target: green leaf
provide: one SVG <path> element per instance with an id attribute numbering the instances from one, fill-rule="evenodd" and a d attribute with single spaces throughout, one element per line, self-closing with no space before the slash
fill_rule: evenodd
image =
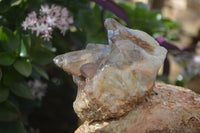
<path id="1" fill-rule="evenodd" d="M 28 52 L 30 51 L 31 45 L 31 39 L 29 35 L 25 35 L 23 38 L 23 42 Z"/>
<path id="2" fill-rule="evenodd" d="M 91 9 L 84 9 L 80 10 L 78 14 L 79 24 L 83 29 L 83 31 L 86 32 L 82 34 L 85 34 L 86 38 L 86 43 L 98 43 L 96 42 L 101 43 L 106 43 L 107 41 L 106 33 L 103 31 L 103 27 L 100 17 L 100 8 L 96 5 L 97 6 L 93 6 L 95 7 Z M 92 21 L 89 20 L 94 20 Z M 91 15 L 88 15 L 89 14 Z"/>
<path id="3" fill-rule="evenodd" d="M 11 88 L 11 91 L 16 95 L 20 97 L 26 98 L 27 99 L 31 99 L 32 101 L 33 97 L 32 94 L 28 85 L 24 82 L 17 82 L 19 83 L 14 83 Z"/>
<path id="4" fill-rule="evenodd" d="M 41 48 L 38 48 L 36 52 L 35 50 L 34 54 L 33 52 L 31 56 L 32 57 L 33 63 L 40 65 L 45 65 L 51 63 L 54 57 L 54 54 L 51 52 Z"/>
<path id="5" fill-rule="evenodd" d="M 29 35 L 25 35 L 23 38 L 23 41 L 26 46 L 28 49 L 29 50 L 31 46 L 31 39 Z"/>
<path id="6" fill-rule="evenodd" d="M 4 102 L 6 99 L 7 101 L 7 99 L 9 95 L 9 89 L 4 87 L 2 87 L 0 86 L 0 102 Z"/>
<path id="7" fill-rule="evenodd" d="M 29 52 L 30 52 L 31 44 L 31 40 L 29 35 L 25 35 L 25 37 L 24 35 L 21 41 L 20 55 L 22 57 L 27 57 Z"/>
<path id="8" fill-rule="evenodd" d="M 20 53 L 20 57 L 27 57 L 28 53 L 25 45 L 22 39 L 21 44 Z"/>
<path id="9" fill-rule="evenodd" d="M 17 119 L 19 117 L 19 113 L 16 106 L 12 103 L 8 101 L 5 102 L 1 103 L 0 104 L 0 121 L 4 121 L 4 122 L 8 121 L 12 121 Z"/>
<path id="10" fill-rule="evenodd" d="M 27 58 L 27 60 L 23 59 L 19 59 L 21 60 L 17 60 L 14 64 L 14 67 L 18 72 L 26 77 L 30 76 L 30 75 L 32 71 L 32 67 L 30 62 Z"/>
<path id="11" fill-rule="evenodd" d="M 6 12 L 10 7 L 10 0 L 1 0 L 0 3 L 0 13 Z"/>
<path id="12" fill-rule="evenodd" d="M 162 21 L 166 26 L 168 29 L 178 29 L 179 28 L 179 24 L 177 22 L 169 20 L 170 19 L 162 19 Z"/>
<path id="13" fill-rule="evenodd" d="M 10 122 L 0 122 L 0 133 L 27 133 L 24 127 L 23 123 L 18 120 Z"/>
<path id="14" fill-rule="evenodd" d="M 49 42 L 45 41 L 41 43 L 40 47 L 50 52 L 55 52 L 56 50 L 57 49 L 53 47 L 52 42 Z"/>
<path id="15" fill-rule="evenodd" d="M 168 33 L 166 36 L 167 39 L 174 41 L 179 41 L 180 39 L 178 35 L 174 33 Z"/>
<path id="16" fill-rule="evenodd" d="M 48 80 L 49 79 L 48 75 L 41 67 L 34 65 L 33 64 L 33 68 L 39 75 Z"/>
<path id="17" fill-rule="evenodd" d="M 78 32 L 78 30 L 75 32 L 70 32 L 69 35 L 71 40 L 77 45 L 81 47 L 83 47 L 83 44 L 85 44 L 86 39 L 83 32 L 79 30 Z"/>
<path id="18" fill-rule="evenodd" d="M 18 51 L 19 45 L 19 43 L 16 36 L 15 36 L 11 30 L 2 26 L 0 28 L 0 47 L 1 47 L 6 51 Z"/>
<path id="19" fill-rule="evenodd" d="M 183 80 L 179 81 L 181 80 L 177 80 L 175 83 L 176 86 L 179 86 L 184 87 L 184 81 Z"/>
<path id="20" fill-rule="evenodd" d="M 0 82 L 2 78 L 2 71 L 0 67 Z"/>
<path id="21" fill-rule="evenodd" d="M 158 75 L 156 80 L 161 81 L 167 83 L 169 83 L 169 80 L 167 75 Z"/>
<path id="22" fill-rule="evenodd" d="M 1 53 L 0 54 L 0 65 L 8 66 L 14 63 L 15 59 L 15 58 L 12 53 L 8 52 L 3 52 Z"/>
<path id="23" fill-rule="evenodd" d="M 21 0 L 12 0 L 11 3 L 11 7 L 14 6 L 20 5 L 19 4 L 23 1 Z"/>
<path id="24" fill-rule="evenodd" d="M 4 85 L 11 87 L 14 83 L 19 82 L 23 82 L 24 81 L 24 77 L 18 73 L 18 72 L 14 70 L 14 68 L 10 70 L 3 75 L 3 79 L 2 80 Z"/>
<path id="25" fill-rule="evenodd" d="M 29 87 L 24 80 L 23 76 L 19 74 L 13 69 L 10 70 L 10 71 L 3 76 L 3 83 L 10 88 L 11 92 L 12 92 L 16 95 L 20 97 L 26 98 L 28 99 L 32 99 L 32 94 Z"/>

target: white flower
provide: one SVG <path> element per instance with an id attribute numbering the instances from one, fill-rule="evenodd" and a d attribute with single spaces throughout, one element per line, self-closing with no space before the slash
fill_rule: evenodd
<path id="1" fill-rule="evenodd" d="M 68 25 L 68 20 L 67 22 L 66 18 L 62 17 L 58 23 L 60 26 Z"/>
<path id="2" fill-rule="evenodd" d="M 200 55 L 195 55 L 193 59 L 195 63 L 200 64 Z"/>
<path id="3" fill-rule="evenodd" d="M 46 40 L 48 41 L 53 37 L 51 36 L 53 28 L 57 28 L 60 29 L 61 33 L 64 35 L 69 28 L 68 28 L 70 23 L 71 25 L 74 21 L 73 22 L 73 17 L 70 17 L 67 8 L 61 8 L 60 6 L 56 6 L 53 4 L 50 9 L 48 5 L 42 5 L 40 11 L 38 18 L 37 15 L 35 12 L 36 11 L 31 12 L 22 24 L 24 30 L 30 29 L 32 32 L 36 31 L 36 36 L 38 36 L 41 34 L 45 41 Z"/>
<path id="4" fill-rule="evenodd" d="M 69 17 L 68 21 L 70 25 L 71 24 L 74 23 L 73 17 Z"/>
<path id="5" fill-rule="evenodd" d="M 68 26 L 62 26 L 64 27 L 60 27 L 61 33 L 62 35 L 63 33 L 63 37 L 68 29 Z"/>
<path id="6" fill-rule="evenodd" d="M 38 80 L 33 80 L 32 82 L 32 80 L 28 82 L 28 84 L 31 89 L 32 94 L 35 100 L 36 99 L 42 100 L 42 97 L 44 97 L 46 92 L 47 84 L 42 82 Z"/>
<path id="7" fill-rule="evenodd" d="M 36 23 L 36 26 L 31 29 L 34 31 L 36 31 L 36 36 L 40 36 L 39 35 L 41 31 L 41 27 L 39 23 Z"/>
<path id="8" fill-rule="evenodd" d="M 29 21 L 26 19 L 27 20 L 23 21 L 22 26 L 25 31 L 27 29 L 29 25 Z"/>
<path id="9" fill-rule="evenodd" d="M 47 33 L 42 36 L 44 39 L 45 40 L 49 41 L 52 37 L 49 33 Z"/>
<path id="10" fill-rule="evenodd" d="M 40 30 L 42 33 L 48 32 L 48 27 L 49 29 L 48 24 L 41 23 Z"/>
<path id="11" fill-rule="evenodd" d="M 61 16 L 66 18 L 67 16 L 68 18 L 68 12 L 66 8 L 63 8 L 61 12 Z"/>
<path id="12" fill-rule="evenodd" d="M 34 11 L 28 14 L 29 19 L 30 18 L 35 19 L 37 18 L 36 12 Z"/>
<path id="13" fill-rule="evenodd" d="M 47 5 L 42 5 L 40 11 L 41 14 L 49 14 L 50 12 L 49 6 Z"/>
<path id="14" fill-rule="evenodd" d="M 32 19 L 28 18 L 28 21 L 30 26 L 34 26 L 37 22 L 37 19 Z"/>
<path id="15" fill-rule="evenodd" d="M 59 17 L 61 13 L 61 7 L 59 6 L 52 5 L 51 10 L 54 12 L 52 12 L 55 17 Z"/>
<path id="16" fill-rule="evenodd" d="M 47 21 L 46 19 L 47 24 L 49 24 L 51 26 L 55 26 L 56 24 L 56 22 L 57 18 L 55 17 L 47 16 Z"/>

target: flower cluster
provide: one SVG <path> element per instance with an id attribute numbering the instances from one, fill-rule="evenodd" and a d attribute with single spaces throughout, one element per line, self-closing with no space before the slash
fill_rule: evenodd
<path id="1" fill-rule="evenodd" d="M 37 99 L 42 100 L 42 97 L 44 97 L 46 92 L 47 86 L 47 84 L 46 83 L 42 83 L 42 82 L 38 80 L 34 80 L 32 81 L 31 79 L 29 82 L 28 80 L 28 85 L 31 89 L 32 94 L 34 99 Z"/>
<path id="2" fill-rule="evenodd" d="M 25 30 L 29 29 L 30 30 L 33 32 L 36 32 L 36 36 L 38 36 L 41 34 L 44 39 L 49 41 L 50 38 L 52 38 L 52 32 L 53 28 L 58 28 L 64 36 L 69 27 L 70 26 L 68 25 L 73 23 L 73 17 L 70 17 L 69 14 L 68 10 L 66 8 L 62 8 L 59 6 L 55 6 L 54 4 L 50 7 L 47 5 L 42 5 L 40 11 L 39 15 L 37 15 L 35 11 L 34 11 L 29 14 L 28 15 L 22 25 L 24 29 Z"/>

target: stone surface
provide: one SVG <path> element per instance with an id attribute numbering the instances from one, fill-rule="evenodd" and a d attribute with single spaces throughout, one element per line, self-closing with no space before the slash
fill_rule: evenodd
<path id="1" fill-rule="evenodd" d="M 78 92 L 77 97 L 74 103 L 74 109 L 80 119 L 88 121 L 112 119 L 121 116 L 125 114 L 136 106 L 138 102 L 142 101 L 152 90 L 157 73 L 157 72 L 164 60 L 166 55 L 167 50 L 162 47 L 150 36 L 146 33 L 142 31 L 130 29 L 125 27 L 121 25 L 113 19 L 107 19 L 105 22 L 105 27 L 107 28 L 108 32 L 109 45 L 95 44 L 88 44 L 85 50 L 83 50 L 72 52 L 62 55 L 57 56 L 54 60 L 55 64 L 62 68 L 67 72 L 73 75 L 74 82 L 78 85 Z"/>
<path id="2" fill-rule="evenodd" d="M 190 90 L 183 88 L 175 86 L 165 84 L 161 83 L 156 83 L 156 84 L 149 96 L 146 97 L 140 104 L 136 105 L 134 109 L 120 117 L 108 120 L 91 122 L 86 122 L 77 129 L 74 133 L 200 133 L 200 95 L 195 93 Z"/>

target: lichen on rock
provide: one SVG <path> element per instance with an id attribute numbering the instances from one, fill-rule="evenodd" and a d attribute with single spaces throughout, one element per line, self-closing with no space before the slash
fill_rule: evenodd
<path id="1" fill-rule="evenodd" d="M 138 102 L 140 102 L 144 99 L 146 95 L 152 91 L 158 70 L 162 64 L 166 56 L 167 50 L 159 45 L 151 36 L 146 33 L 142 31 L 130 29 L 123 26 L 114 20 L 112 19 L 106 19 L 105 26 L 108 31 L 108 37 L 109 43 L 108 45 L 98 44 L 88 44 L 86 49 L 78 51 L 68 53 L 55 57 L 54 60 L 55 64 L 62 68 L 67 72 L 73 75 L 74 82 L 78 85 L 78 93 L 76 99 L 74 103 L 74 109 L 80 119 L 88 121 L 101 120 L 105 120 L 122 116 L 123 115 L 128 112 L 136 106 Z"/>

